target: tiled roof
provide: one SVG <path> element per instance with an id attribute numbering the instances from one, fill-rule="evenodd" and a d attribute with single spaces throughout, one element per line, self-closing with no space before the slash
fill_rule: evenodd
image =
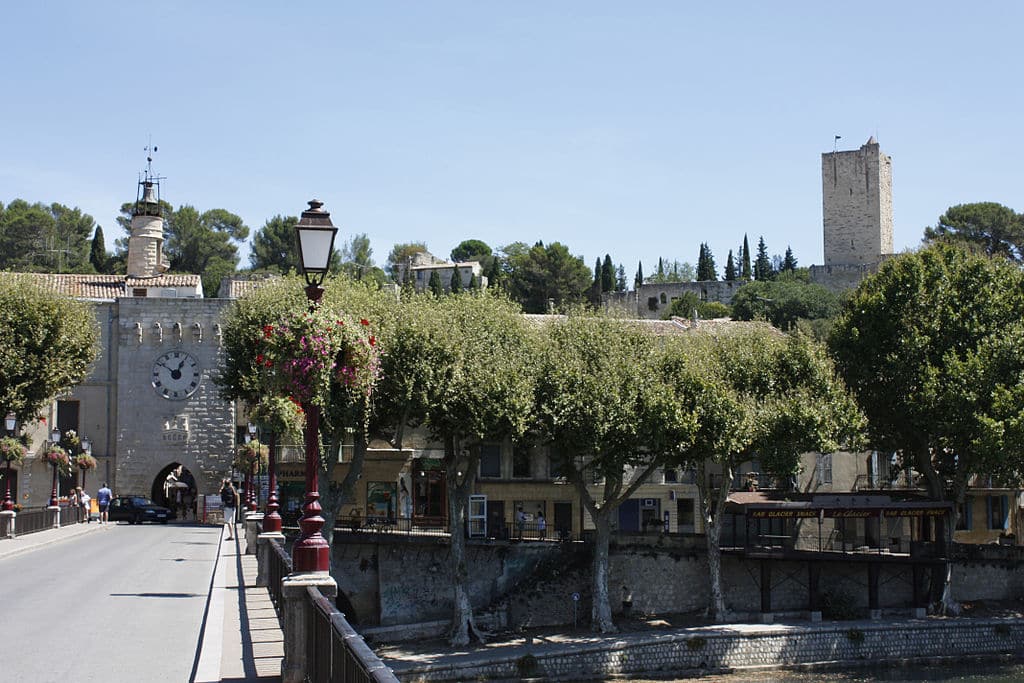
<path id="1" fill-rule="evenodd" d="M 222 280 L 218 292 L 218 297 L 236 299 L 240 298 L 253 291 L 269 281 L 274 280 L 279 278 L 279 276 L 270 274 L 253 276 L 247 278 L 237 277 L 227 277 Z"/>
<path id="2" fill-rule="evenodd" d="M 112 300 L 116 298 L 129 296 L 133 288 L 189 288 L 201 293 L 201 279 L 199 275 L 184 274 L 162 275 L 151 278 L 131 278 L 121 275 L 91 274 L 4 273 L 8 277 L 24 277 L 31 278 L 41 284 L 46 288 L 68 296 L 79 298 Z"/>

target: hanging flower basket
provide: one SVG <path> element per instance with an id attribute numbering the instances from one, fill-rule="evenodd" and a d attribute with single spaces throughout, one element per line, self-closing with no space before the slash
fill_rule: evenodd
<path id="1" fill-rule="evenodd" d="M 272 394 L 290 397 L 297 405 L 310 401 L 320 405 L 333 389 L 342 391 L 349 402 L 368 401 L 379 374 L 379 350 L 368 320 L 339 320 L 319 308 L 316 312 L 285 315 L 277 325 L 264 326 L 256 363 L 270 370 L 266 379 Z"/>
<path id="2" fill-rule="evenodd" d="M 95 469 L 97 466 L 97 462 L 94 457 L 86 453 L 82 453 L 75 457 L 74 461 L 78 468 L 84 472 Z"/>
<path id="3" fill-rule="evenodd" d="M 244 473 L 251 474 L 256 473 L 260 467 L 266 467 L 268 460 L 269 451 L 268 447 L 255 440 L 239 447 L 233 464 L 236 469 Z"/>
<path id="4" fill-rule="evenodd" d="M 66 451 L 58 445 L 50 445 L 40 454 L 41 460 L 49 465 L 55 466 L 60 473 L 66 476 L 71 473 L 71 461 Z"/>
<path id="5" fill-rule="evenodd" d="M 0 439 L 0 461 L 14 465 L 18 465 L 22 463 L 27 452 L 27 449 L 21 441 L 13 437 L 4 437 Z"/>

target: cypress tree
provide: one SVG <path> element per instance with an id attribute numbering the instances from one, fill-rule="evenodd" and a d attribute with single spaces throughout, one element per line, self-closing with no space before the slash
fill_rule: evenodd
<path id="1" fill-rule="evenodd" d="M 501 285 L 502 273 L 499 256 L 494 256 L 493 260 L 492 260 L 490 269 L 487 274 L 488 280 L 488 287 L 497 287 Z"/>
<path id="2" fill-rule="evenodd" d="M 638 289 L 644 282 L 644 278 L 642 266 L 642 261 L 638 261 L 638 266 L 634 282 L 634 290 Z"/>
<path id="3" fill-rule="evenodd" d="M 471 291 L 475 291 L 480 289 L 480 283 L 475 273 L 471 273 L 471 276 L 468 288 Z"/>
<path id="4" fill-rule="evenodd" d="M 705 243 L 702 242 L 699 247 L 699 251 L 696 270 L 696 280 L 701 281 L 705 279 L 706 269 L 706 248 Z"/>
<path id="5" fill-rule="evenodd" d="M 665 276 L 663 261 L 661 257 L 659 257 L 656 279 L 658 283 L 664 282 Z"/>
<path id="6" fill-rule="evenodd" d="M 105 273 L 109 259 L 106 251 L 103 231 L 101 226 L 97 225 L 91 245 L 89 260 L 91 264 L 97 273 Z"/>
<path id="7" fill-rule="evenodd" d="M 457 267 L 454 267 L 450 282 L 450 294 L 456 294 L 461 293 L 463 289 L 461 276 Z"/>
<path id="8" fill-rule="evenodd" d="M 443 296 L 444 290 L 438 270 L 432 270 L 428 283 L 428 288 L 431 293 L 438 297 Z"/>
<path id="9" fill-rule="evenodd" d="M 732 250 L 730 249 L 728 253 L 725 269 L 724 278 L 727 281 L 736 281 L 736 272 L 735 263 Z"/>
<path id="10" fill-rule="evenodd" d="M 613 264 L 609 254 L 605 255 L 601 268 L 601 289 L 602 293 L 611 292 L 615 286 L 615 273 Z"/>
<path id="11" fill-rule="evenodd" d="M 747 236 L 745 233 L 743 242 L 741 262 L 741 270 L 740 279 L 747 280 L 752 280 L 752 274 L 749 245 Z"/>
<path id="12" fill-rule="evenodd" d="M 717 281 L 717 269 L 712 251 L 709 245 L 705 244 L 705 266 L 706 270 L 704 279 L 708 281 Z"/>

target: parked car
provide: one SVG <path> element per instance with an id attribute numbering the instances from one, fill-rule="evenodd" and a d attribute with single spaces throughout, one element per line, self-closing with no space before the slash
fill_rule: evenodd
<path id="1" fill-rule="evenodd" d="M 140 496 L 121 496 L 112 500 L 108 509 L 108 517 L 110 521 L 126 521 L 130 524 L 140 524 L 144 522 L 157 522 L 165 524 L 176 516 L 173 511 L 165 507 L 157 505 L 147 498 Z"/>

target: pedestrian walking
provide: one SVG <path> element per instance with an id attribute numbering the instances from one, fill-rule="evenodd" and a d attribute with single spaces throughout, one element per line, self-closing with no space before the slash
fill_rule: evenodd
<path id="1" fill-rule="evenodd" d="M 516 514 L 515 522 L 517 533 L 518 540 L 522 540 L 523 532 L 525 528 L 526 517 L 524 512 L 521 506 L 517 509 Z"/>
<path id="2" fill-rule="evenodd" d="M 228 478 L 223 481 L 221 492 L 222 505 L 224 513 L 224 523 L 227 529 L 229 540 L 233 540 L 234 536 L 236 519 L 236 513 L 238 505 L 238 495 L 232 483 Z"/>
<path id="3" fill-rule="evenodd" d="M 80 488 L 78 488 L 79 493 L 80 505 L 84 515 L 84 519 L 87 523 L 91 523 L 91 498 L 87 492 Z"/>
<path id="4" fill-rule="evenodd" d="M 542 510 L 538 510 L 536 522 L 538 533 L 540 539 L 544 539 L 546 536 L 546 521 Z"/>
<path id="5" fill-rule="evenodd" d="M 108 484 L 105 481 L 97 493 L 97 500 L 99 511 L 99 523 L 104 524 L 108 523 L 108 508 L 113 496 Z"/>

